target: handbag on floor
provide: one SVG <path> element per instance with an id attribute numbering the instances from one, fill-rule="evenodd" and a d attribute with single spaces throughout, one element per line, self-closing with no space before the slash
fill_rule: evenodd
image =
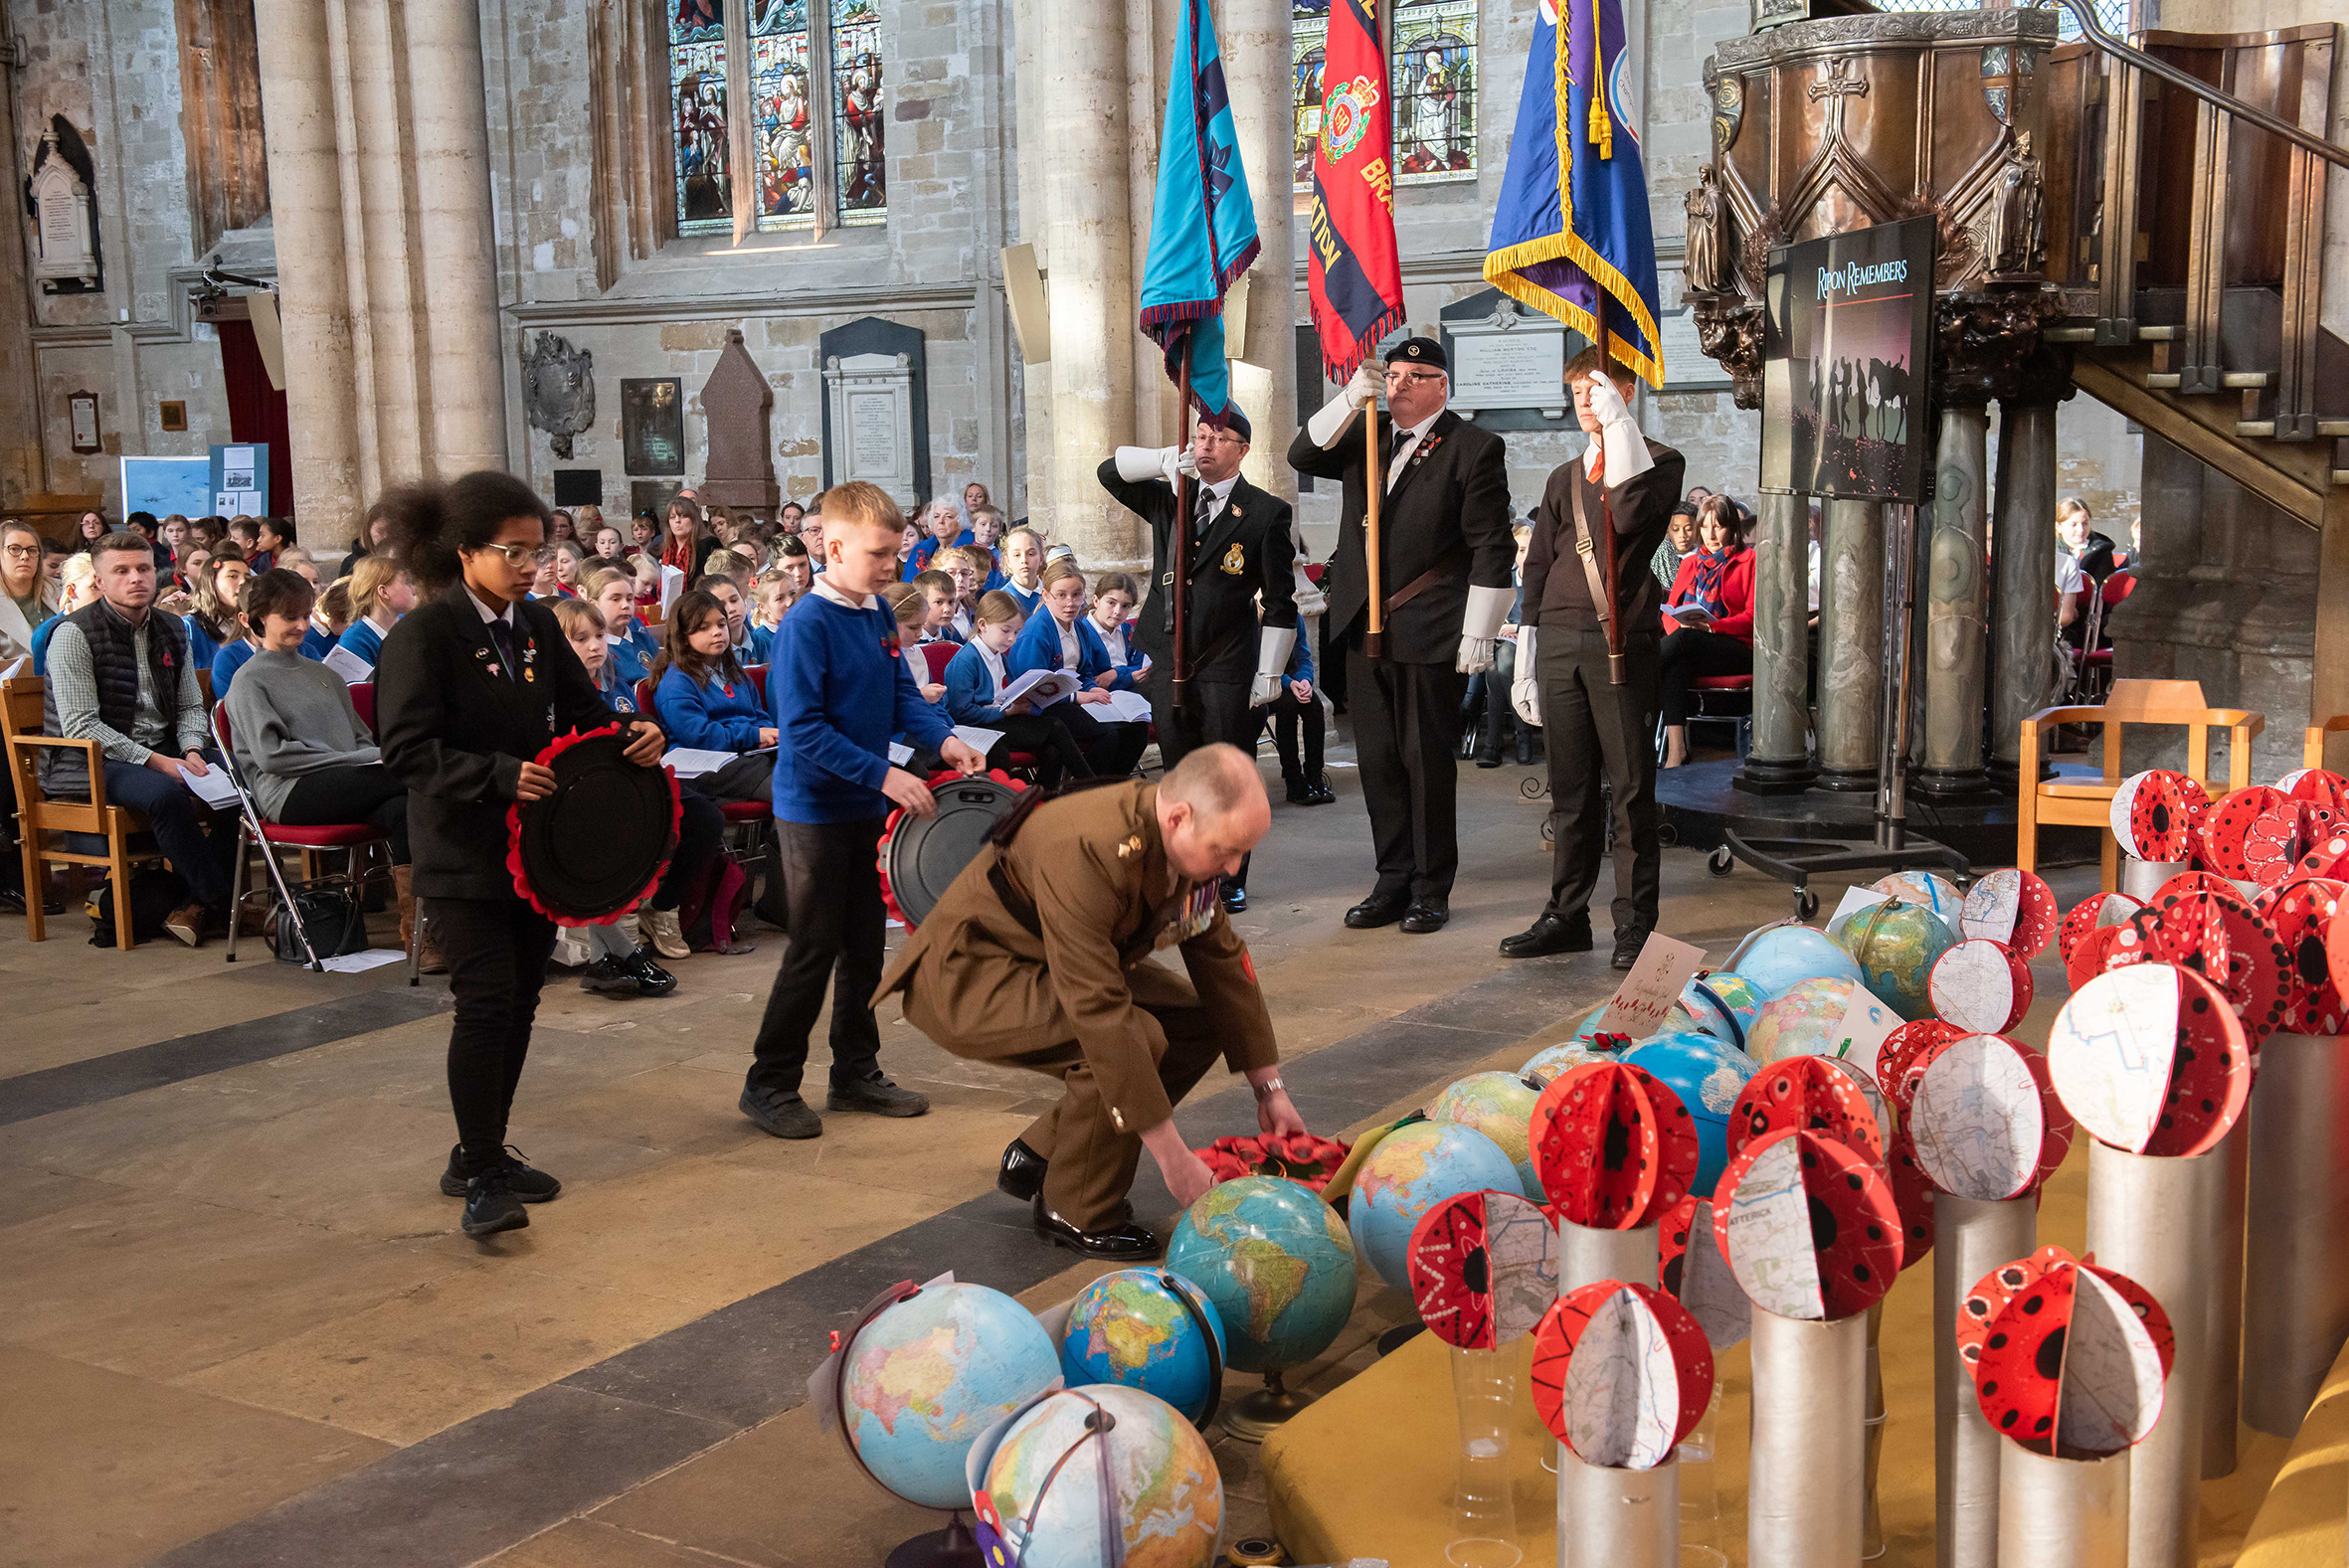
<path id="1" fill-rule="evenodd" d="M 306 965 L 312 954 L 319 959 L 365 952 L 370 946 L 359 901 L 343 888 L 315 888 L 292 895 L 292 919 L 286 918 L 286 907 L 281 904 L 272 912 L 274 954 L 279 960 Z M 306 932 L 310 952 L 305 952 L 302 935 Z"/>

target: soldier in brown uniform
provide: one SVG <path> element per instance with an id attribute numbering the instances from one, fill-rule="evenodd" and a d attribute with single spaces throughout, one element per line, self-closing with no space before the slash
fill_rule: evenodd
<path id="1" fill-rule="evenodd" d="M 887 966 L 874 1001 L 903 990 L 904 1017 L 956 1056 L 1023 1067 L 1062 1080 L 1064 1097 L 1005 1150 L 998 1187 L 1032 1206 L 1039 1234 L 1094 1258 L 1131 1259 L 1156 1255 L 1159 1238 L 1133 1220 L 1126 1199 L 1143 1149 L 1148 1146 L 1177 1203 L 1186 1206 L 1210 1186 L 1212 1176 L 1175 1130 L 1172 1112 L 1219 1056 L 1251 1082 L 1265 1132 L 1306 1131 L 1280 1080 L 1271 1022 L 1246 950 L 1217 903 L 1217 887 L 1270 827 L 1269 805 L 1252 762 L 1236 748 L 1218 743 L 1196 749 L 1158 782 L 1119 781 L 1046 801 L 968 866 Z M 1176 946 L 1188 979 L 1153 960 L 1154 953 Z"/>

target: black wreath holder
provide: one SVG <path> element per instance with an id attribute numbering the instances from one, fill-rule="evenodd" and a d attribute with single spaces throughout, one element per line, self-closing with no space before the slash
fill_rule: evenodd
<path id="1" fill-rule="evenodd" d="M 681 797 L 671 769 L 638 765 L 626 759 L 627 735 L 618 723 L 556 739 L 535 761 L 556 774 L 555 787 L 546 797 L 509 806 L 507 864 L 517 894 L 540 913 L 563 927 L 610 924 L 650 893 L 660 880 L 679 841 Z"/>

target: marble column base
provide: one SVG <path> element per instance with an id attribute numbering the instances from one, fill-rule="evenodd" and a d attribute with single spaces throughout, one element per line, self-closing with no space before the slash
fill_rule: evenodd
<path id="1" fill-rule="evenodd" d="M 1908 787 L 1911 793 L 1930 798 L 1949 800 L 1976 798 L 1999 793 L 1986 769 L 1948 769 L 1916 768 L 1911 771 Z"/>
<path id="2" fill-rule="evenodd" d="M 1861 769 L 1836 769 L 1822 768 L 1817 771 L 1815 786 L 1822 789 L 1845 792 L 1874 792 L 1880 785 L 1880 770 L 1875 768 Z"/>
<path id="3" fill-rule="evenodd" d="M 1803 792 L 1813 784 L 1817 771 L 1811 767 L 1807 758 L 1799 760 L 1768 760 L 1748 755 L 1730 784 L 1734 789 L 1753 794 L 1790 794 Z"/>

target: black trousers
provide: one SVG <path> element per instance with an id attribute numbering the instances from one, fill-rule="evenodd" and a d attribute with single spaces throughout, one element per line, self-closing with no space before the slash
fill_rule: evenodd
<path id="1" fill-rule="evenodd" d="M 481 1169 L 503 1149 L 511 1106 L 530 1042 L 535 1012 L 558 931 L 554 924 L 520 899 L 455 899 L 435 897 L 428 904 L 448 966 L 454 1007 L 448 1057 L 448 1080 L 459 1139 L 468 1171 Z"/>
<path id="2" fill-rule="evenodd" d="M 1096 718 L 1093 710 L 1070 698 L 1051 705 L 1046 711 L 1056 722 L 1064 726 L 1071 735 L 1093 774 L 1119 779 L 1132 774 L 1149 742 L 1149 725 Z"/>
<path id="3" fill-rule="evenodd" d="M 1154 721 L 1164 767 L 1171 770 L 1192 751 L 1209 744 L 1230 744 L 1252 754 L 1259 720 L 1247 703 L 1250 681 L 1191 679 L 1184 709 L 1178 716 L 1174 705 L 1171 665 L 1153 676 L 1151 695 Z"/>
<path id="4" fill-rule="evenodd" d="M 1372 828 L 1377 877 L 1375 897 L 1448 898 L 1458 867 L 1456 816 L 1457 763 L 1455 754 L 1462 728 L 1462 703 L 1467 679 L 1449 663 L 1406 663 L 1366 657 L 1356 631 L 1346 638 L 1347 685 L 1362 790 Z"/>
<path id="5" fill-rule="evenodd" d="M 154 838 L 194 902 L 212 910 L 227 906 L 238 841 L 237 813 L 233 806 L 216 814 L 174 778 L 139 764 L 104 758 L 102 765 L 107 803 L 127 807 L 146 815 Z M 203 756 L 215 771 L 223 766 L 216 752 L 208 748 Z M 214 825 L 208 835 L 203 825 L 209 820 Z"/>
<path id="6" fill-rule="evenodd" d="M 1546 913 L 1569 918 L 1586 910 L 1594 892 L 1607 829 L 1601 805 L 1602 772 L 1613 796 L 1615 880 L 1612 913 L 1615 929 L 1654 930 L 1659 913 L 1660 871 L 1654 736 L 1658 707 L 1658 638 L 1635 634 L 1626 641 L 1627 683 L 1619 688 L 1609 683 L 1605 635 L 1593 627 L 1576 635 L 1543 627 L 1537 645 L 1541 714 L 1551 789 L 1550 823 L 1553 831 L 1553 886 Z"/>
<path id="7" fill-rule="evenodd" d="M 394 865 L 409 865 L 411 858 L 407 819 L 408 793 L 406 784 L 381 765 L 363 764 L 331 767 L 301 776 L 295 783 L 278 818 L 287 825 L 316 826 L 368 821 L 384 832 L 390 843 Z"/>
<path id="8" fill-rule="evenodd" d="M 751 801 L 769 798 L 771 794 L 771 778 L 777 755 L 773 751 L 738 756 L 717 771 L 692 782 L 700 792 L 717 801 Z"/>
<path id="9" fill-rule="evenodd" d="M 683 897 L 719 853 L 723 835 L 723 820 L 717 801 L 699 790 L 697 782 L 679 782 L 679 840 L 667 869 L 648 903 L 656 911 L 671 911 L 680 907 Z"/>
<path id="10" fill-rule="evenodd" d="M 876 1072 L 879 1038 L 870 999 L 879 982 L 885 951 L 885 916 L 875 861 L 884 817 L 860 821 L 814 824 L 777 820 L 774 825 L 783 875 L 789 937 L 757 1037 L 747 1087 L 798 1093 L 813 1029 L 830 983 L 832 1004 L 829 1037 L 832 1083 L 846 1083 Z"/>
<path id="11" fill-rule="evenodd" d="M 1055 704 L 1043 714 L 1028 713 L 1005 715 L 982 727 L 997 730 L 1005 737 L 991 751 L 988 761 L 991 768 L 1007 768 L 1009 752 L 1020 752 L 1037 759 L 1038 786 L 1048 789 L 1058 786 L 1064 776 L 1091 777 L 1092 769 L 1069 726 L 1052 716 L 1070 704 Z"/>
<path id="12" fill-rule="evenodd" d="M 1752 643 L 1705 628 L 1684 627 L 1662 637 L 1659 653 L 1659 682 L 1663 724 L 1685 725 L 1691 709 L 1692 682 L 1695 678 L 1751 673 L 1752 665 Z"/>
<path id="13" fill-rule="evenodd" d="M 1268 706 L 1273 720 L 1275 744 L 1284 780 L 1316 780 L 1324 773 L 1325 718 L 1319 693 L 1301 702 L 1284 682 L 1282 693 Z M 1302 765 L 1299 756 L 1300 731 L 1303 738 Z"/>

